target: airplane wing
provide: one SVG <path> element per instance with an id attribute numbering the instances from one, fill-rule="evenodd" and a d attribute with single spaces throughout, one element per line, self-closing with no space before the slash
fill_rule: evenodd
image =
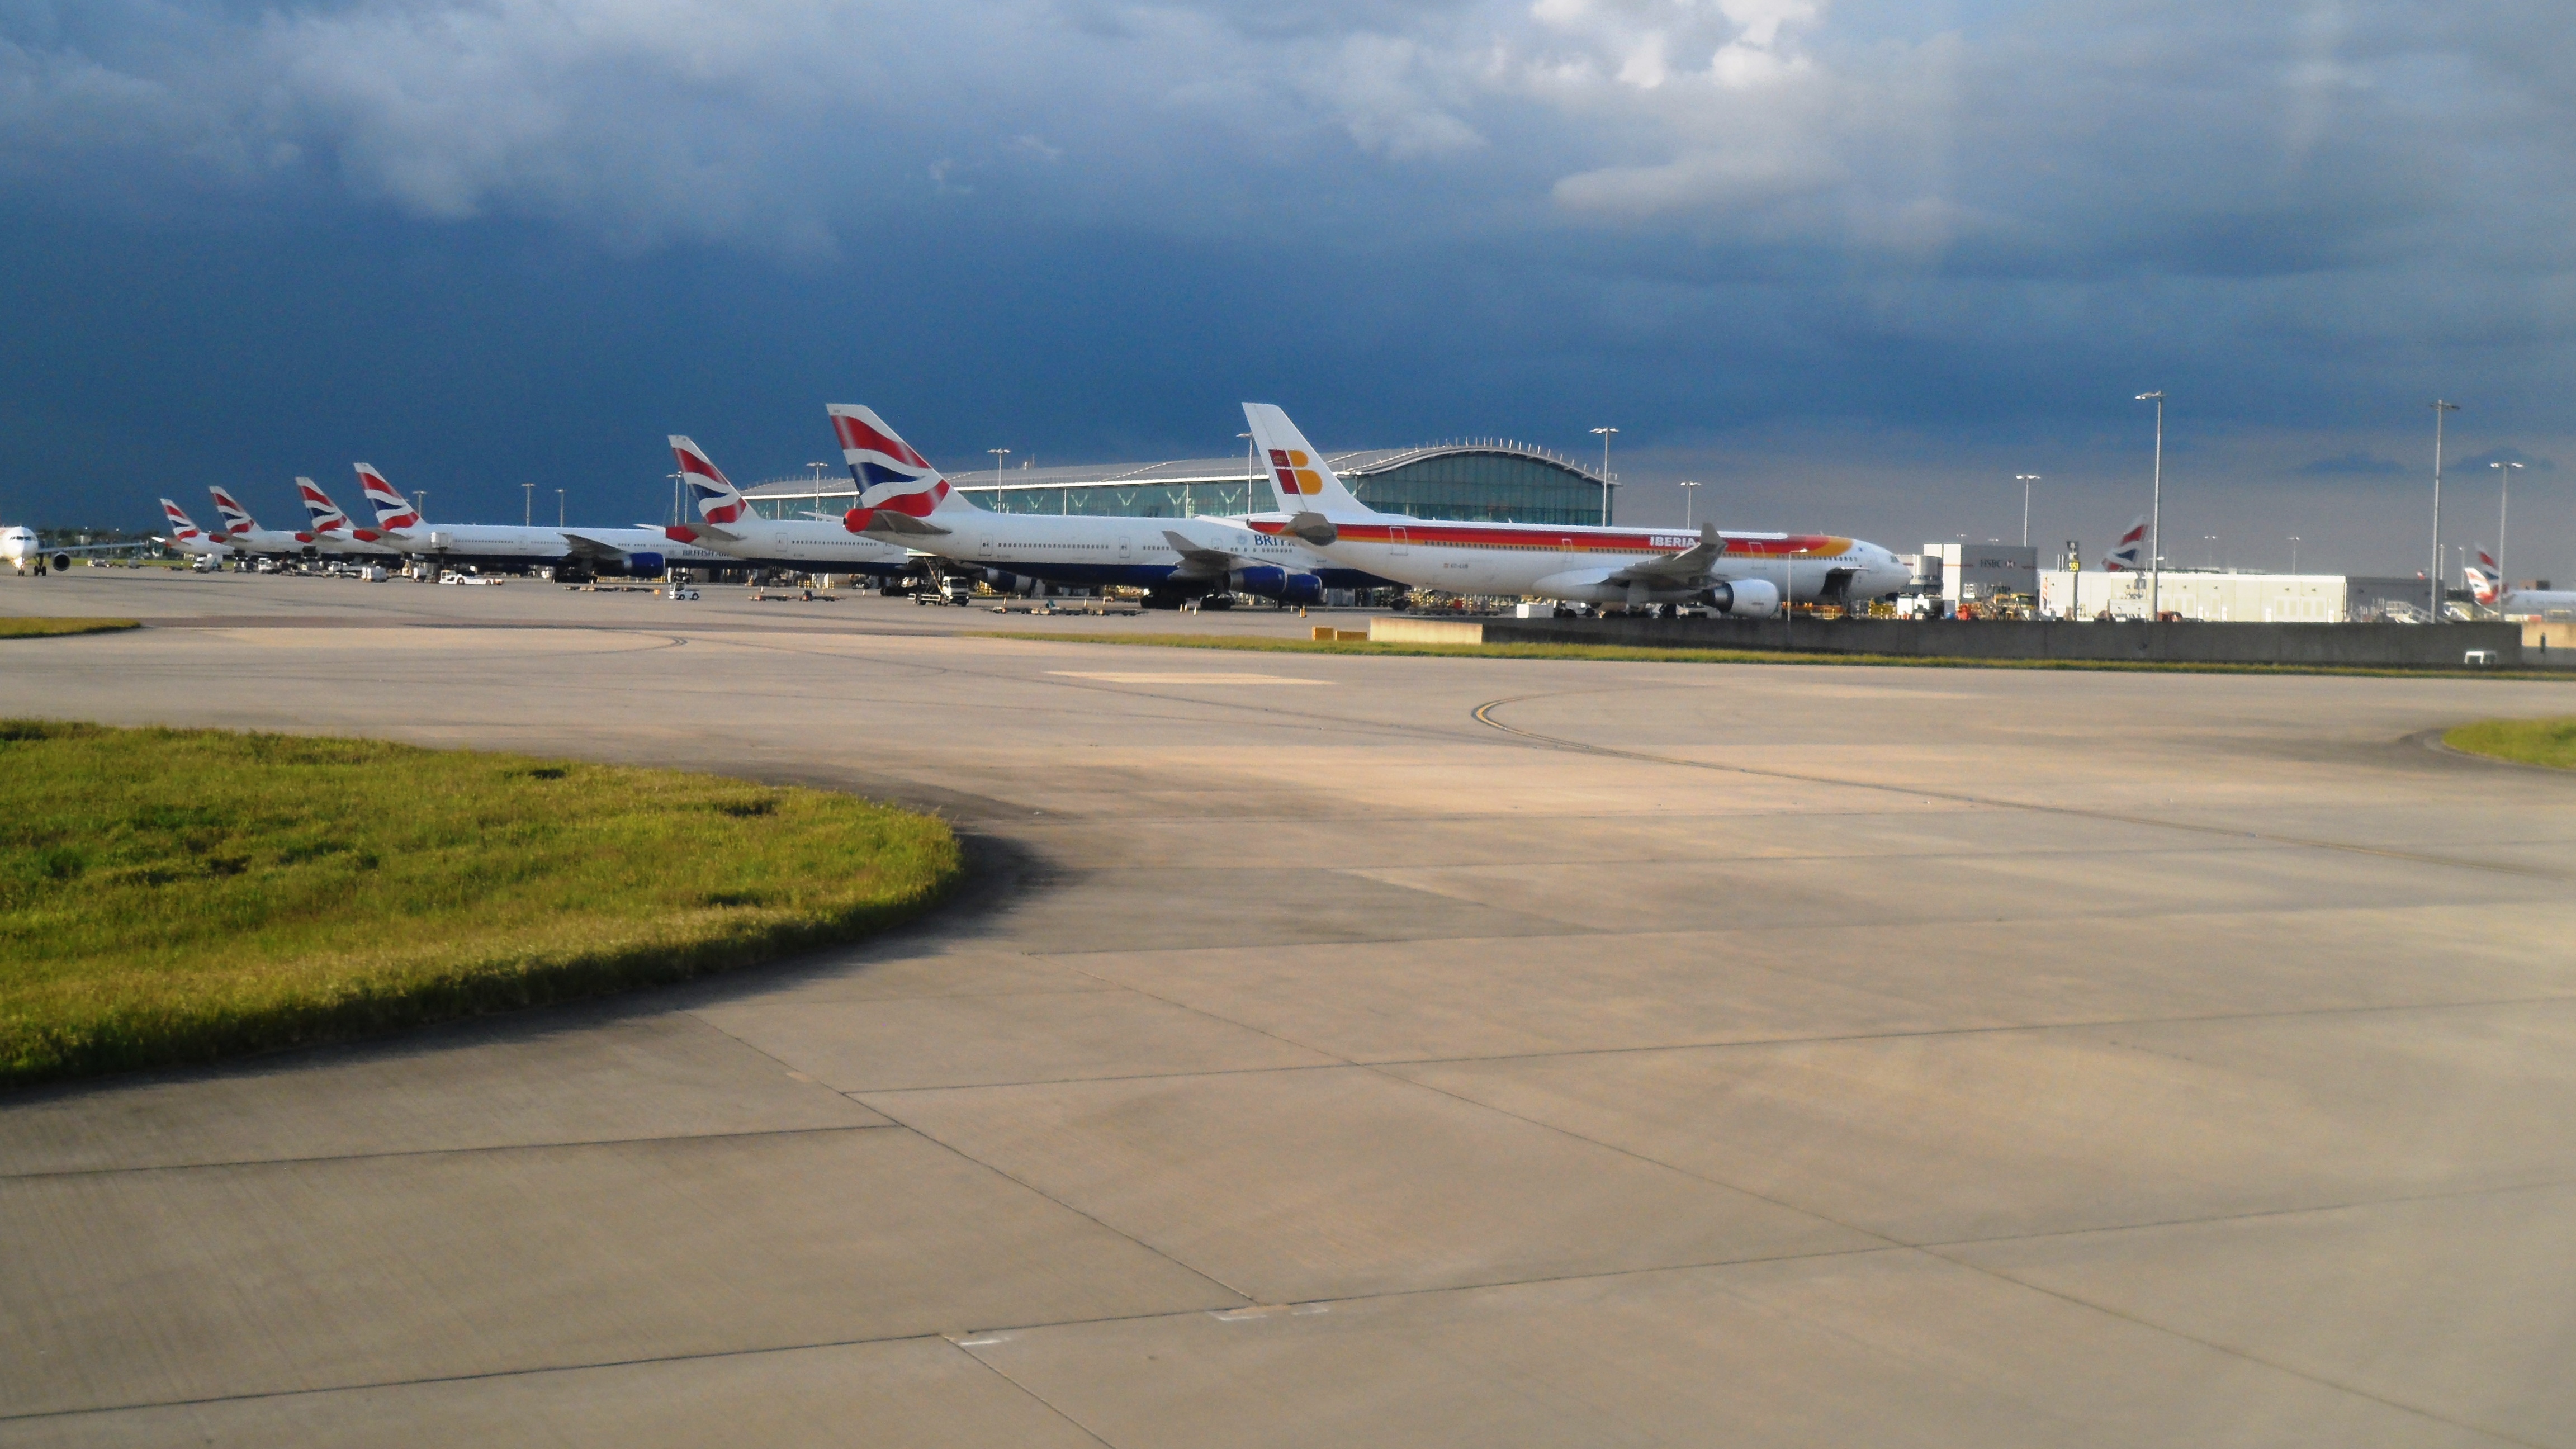
<path id="1" fill-rule="evenodd" d="M 1166 529 L 1162 531 L 1163 536 L 1182 561 L 1174 571 L 1176 576 L 1186 578 L 1218 577 L 1228 574 L 1242 556 L 1222 550 L 1207 547 L 1178 532 Z"/>
<path id="2" fill-rule="evenodd" d="M 628 550 L 566 530 L 562 535 L 572 556 L 593 564 L 614 563 L 622 567 L 631 558 Z"/>
<path id="3" fill-rule="evenodd" d="M 1608 573 L 1602 581 L 1612 584 L 1639 582 L 1668 587 L 1694 587 L 1703 582 L 1725 552 L 1727 545 L 1713 524 L 1703 523 L 1699 541 L 1689 549 L 1624 566 Z"/>

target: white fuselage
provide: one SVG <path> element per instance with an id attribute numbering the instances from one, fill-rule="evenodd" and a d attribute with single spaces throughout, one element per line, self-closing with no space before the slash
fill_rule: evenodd
<path id="1" fill-rule="evenodd" d="M 1443 521 L 1374 515 L 1332 519 L 1334 540 L 1316 547 L 1336 563 L 1417 587 L 1464 594 L 1516 595 L 1610 604 L 1682 602 L 1716 584 L 1743 581 L 1769 584 L 1788 599 L 1869 598 L 1901 589 L 1912 573 L 1891 552 L 1875 544 L 1840 536 L 1721 532 L 1728 547 L 1710 568 L 1705 581 L 1612 582 L 1611 576 L 1688 550 L 1702 541 L 1697 534 L 1675 529 Z M 1291 522 L 1285 513 L 1247 519 L 1249 528 L 1283 533 Z"/>
<path id="2" fill-rule="evenodd" d="M 378 530 L 377 539 L 397 552 L 444 562 L 513 567 L 553 564 L 581 556 L 581 542 L 628 554 L 652 556 L 667 564 L 695 567 L 723 567 L 736 561 L 699 545 L 673 540 L 659 527 L 605 528 L 421 524 L 405 530 Z"/>
<path id="3" fill-rule="evenodd" d="M 19 573 L 25 573 L 41 555 L 38 538 L 33 530 L 22 526 L 0 527 L 0 563 L 6 563 Z"/>
<path id="4" fill-rule="evenodd" d="M 1037 579 L 1087 585 L 1123 585 L 1152 589 L 1190 571 L 1187 561 L 1165 536 L 1175 532 L 1203 550 L 1234 555 L 1243 568 L 1321 575 L 1325 587 L 1365 587 L 1366 583 L 1340 581 L 1349 571 L 1300 540 L 1254 530 L 1239 518 L 1200 517 L 1177 519 L 1003 513 L 970 506 L 936 511 L 927 521 L 946 533 L 901 536 L 910 547 L 957 562 Z"/>
<path id="5" fill-rule="evenodd" d="M 2576 617 L 2576 590 L 2518 590 L 2505 593 L 2491 606 L 2497 613 L 2509 618 L 2536 617 L 2552 621 Z"/>
<path id="6" fill-rule="evenodd" d="M 905 546 L 850 532 L 840 520 L 785 520 L 745 519 L 721 527 L 727 538 L 712 537 L 709 526 L 681 526 L 663 530 L 674 542 L 696 545 L 723 555 L 728 561 L 759 566 L 793 567 L 813 572 L 862 573 L 890 576 L 906 571 L 913 551 Z"/>

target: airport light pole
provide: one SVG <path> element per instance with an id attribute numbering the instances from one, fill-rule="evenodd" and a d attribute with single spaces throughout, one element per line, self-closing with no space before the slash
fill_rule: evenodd
<path id="1" fill-rule="evenodd" d="M 558 528 L 564 527 L 566 522 L 565 501 L 565 490 L 558 487 L 556 491 L 558 495 Z"/>
<path id="2" fill-rule="evenodd" d="M 1611 439 L 1620 429 L 1613 427 L 1595 427 L 1589 431 L 1602 437 L 1602 453 L 1601 486 L 1602 491 L 1601 524 L 1606 527 L 1610 522 L 1610 475 L 1609 466 Z"/>
<path id="3" fill-rule="evenodd" d="M 996 457 L 996 486 L 997 490 L 1003 485 L 1004 477 L 1004 460 L 1011 450 L 1004 448 L 990 448 L 988 452 Z"/>
<path id="4" fill-rule="evenodd" d="M 2151 595 L 2150 622 L 2161 622 L 2160 592 L 2161 552 L 2160 517 L 2161 487 L 2161 450 L 2165 393 L 2161 390 L 2138 394 L 2136 400 L 2154 402 L 2156 411 L 2154 466 L 2150 535 Z"/>
<path id="5" fill-rule="evenodd" d="M 2217 567 L 2215 561 L 2215 544 L 2220 540 L 2218 535 L 2204 535 L 2205 549 L 2205 566 L 2214 572 Z"/>
<path id="6" fill-rule="evenodd" d="M 2290 573 L 2295 576 L 2298 572 L 2297 567 L 2298 545 L 2302 542 L 2300 536 L 2289 536 L 2288 540 L 2291 546 L 2291 562 Z"/>
<path id="7" fill-rule="evenodd" d="M 2430 596 L 2431 622 L 2443 623 L 2444 562 L 2441 538 L 2441 500 L 2443 453 L 2443 431 L 2447 413 L 2460 410 L 2459 406 L 2437 398 L 2431 405 L 2436 414 L 2436 450 L 2433 479 L 2433 515 L 2431 565 L 2428 583 Z"/>
<path id="8" fill-rule="evenodd" d="M 533 491 L 536 485 L 532 483 L 523 483 L 523 526 L 532 526 Z"/>
<path id="9" fill-rule="evenodd" d="M 425 501 L 428 494 L 428 490 L 424 489 L 416 492 L 412 495 L 415 513 L 425 525 L 426 519 Z"/>
<path id="10" fill-rule="evenodd" d="M 2523 463 L 2498 461 L 2490 464 L 2491 468 L 2497 470 L 2500 482 L 2499 533 L 2495 557 L 2499 598 L 2506 587 L 2506 529 L 2509 500 L 2509 483 L 2512 470 L 2522 469 Z"/>
<path id="11" fill-rule="evenodd" d="M 2015 475 L 2015 479 L 2024 485 L 2024 504 L 2022 512 L 2022 546 L 2027 547 L 2030 542 L 2030 514 L 2031 488 L 2034 483 L 2041 480 L 2041 475 L 2026 475 Z"/>
<path id="12" fill-rule="evenodd" d="M 2071 597 L 2066 617 L 2071 620 L 2081 620 L 2081 552 L 2079 540 L 2071 539 L 2065 542 Z"/>
<path id="13" fill-rule="evenodd" d="M 1682 481 L 1677 486 L 1684 491 L 1685 505 L 1685 531 L 1691 527 L 1692 511 L 1695 493 L 1702 485 L 1696 481 Z"/>

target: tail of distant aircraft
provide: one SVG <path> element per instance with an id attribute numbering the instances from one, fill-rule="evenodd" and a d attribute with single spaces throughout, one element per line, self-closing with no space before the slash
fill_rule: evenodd
<path id="1" fill-rule="evenodd" d="M 209 490 L 224 531 L 228 534 L 253 533 L 258 527 L 254 519 L 236 499 L 221 487 L 209 485 Z"/>
<path id="2" fill-rule="evenodd" d="M 686 436 L 670 435 L 669 443 L 685 477 L 697 510 L 704 521 L 720 527 L 733 524 L 751 514 L 750 504 L 703 451 Z"/>
<path id="3" fill-rule="evenodd" d="M 2146 545 L 2147 519 L 2141 514 L 2122 535 L 2117 546 L 2102 557 L 2101 564 L 2106 571 L 2138 571 L 2145 566 L 2144 556 Z"/>
<path id="4" fill-rule="evenodd" d="M 826 409 L 859 493 L 858 505 L 844 519 L 851 532 L 922 532 L 924 527 L 911 521 L 973 508 L 958 496 L 941 474 L 866 406 L 832 403 Z"/>
<path id="5" fill-rule="evenodd" d="M 383 530 L 399 532 L 419 527 L 423 520 L 409 501 L 386 481 L 382 474 L 366 463 L 355 463 L 354 468 L 361 481 L 364 494 L 376 513 L 379 525 Z"/>
<path id="6" fill-rule="evenodd" d="M 349 519 L 310 477 L 298 476 L 296 480 L 299 496 L 309 516 L 313 530 L 318 533 L 339 531 L 349 528 Z"/>
<path id="7" fill-rule="evenodd" d="M 2482 606 L 2494 607 L 2503 593 L 2501 574 L 2492 555 L 2481 546 L 2477 551 L 2477 563 L 2464 570 L 2464 582 L 2475 601 Z"/>
<path id="8" fill-rule="evenodd" d="M 1319 513 L 1328 517 L 1370 517 L 1377 512 L 1356 499 L 1281 409 L 1270 404 L 1247 403 L 1243 405 L 1255 446 L 1278 493 L 1281 509 L 1293 515 Z"/>
<path id="9" fill-rule="evenodd" d="M 172 536 L 175 541 L 194 542 L 205 537 L 192 521 L 174 500 L 162 498 L 160 502 L 168 522 L 173 531 Z"/>

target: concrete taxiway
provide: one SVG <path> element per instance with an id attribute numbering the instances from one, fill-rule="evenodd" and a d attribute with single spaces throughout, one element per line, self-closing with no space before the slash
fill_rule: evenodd
<path id="1" fill-rule="evenodd" d="M 276 579 L 74 575 L 0 584 L 0 611 L 143 615 L 165 628 L 0 645 L 9 714 L 338 732 L 687 766 L 837 786 L 942 809 L 972 840 L 979 882 L 940 917 L 871 944 L 677 988 L 339 1048 L 0 1097 L 0 1444 L 845 1443 L 1172 1446 L 1358 1444 L 2576 1444 L 2576 779 L 2438 754 L 2419 735 L 2476 716 L 2576 713 L 2576 685 L 2519 682 L 1395 659 L 1177 651 L 977 639 L 991 615 L 867 599 L 811 606 Z M 1302 632 L 1304 621 L 1261 613 L 1180 621 L 1188 629 Z"/>

